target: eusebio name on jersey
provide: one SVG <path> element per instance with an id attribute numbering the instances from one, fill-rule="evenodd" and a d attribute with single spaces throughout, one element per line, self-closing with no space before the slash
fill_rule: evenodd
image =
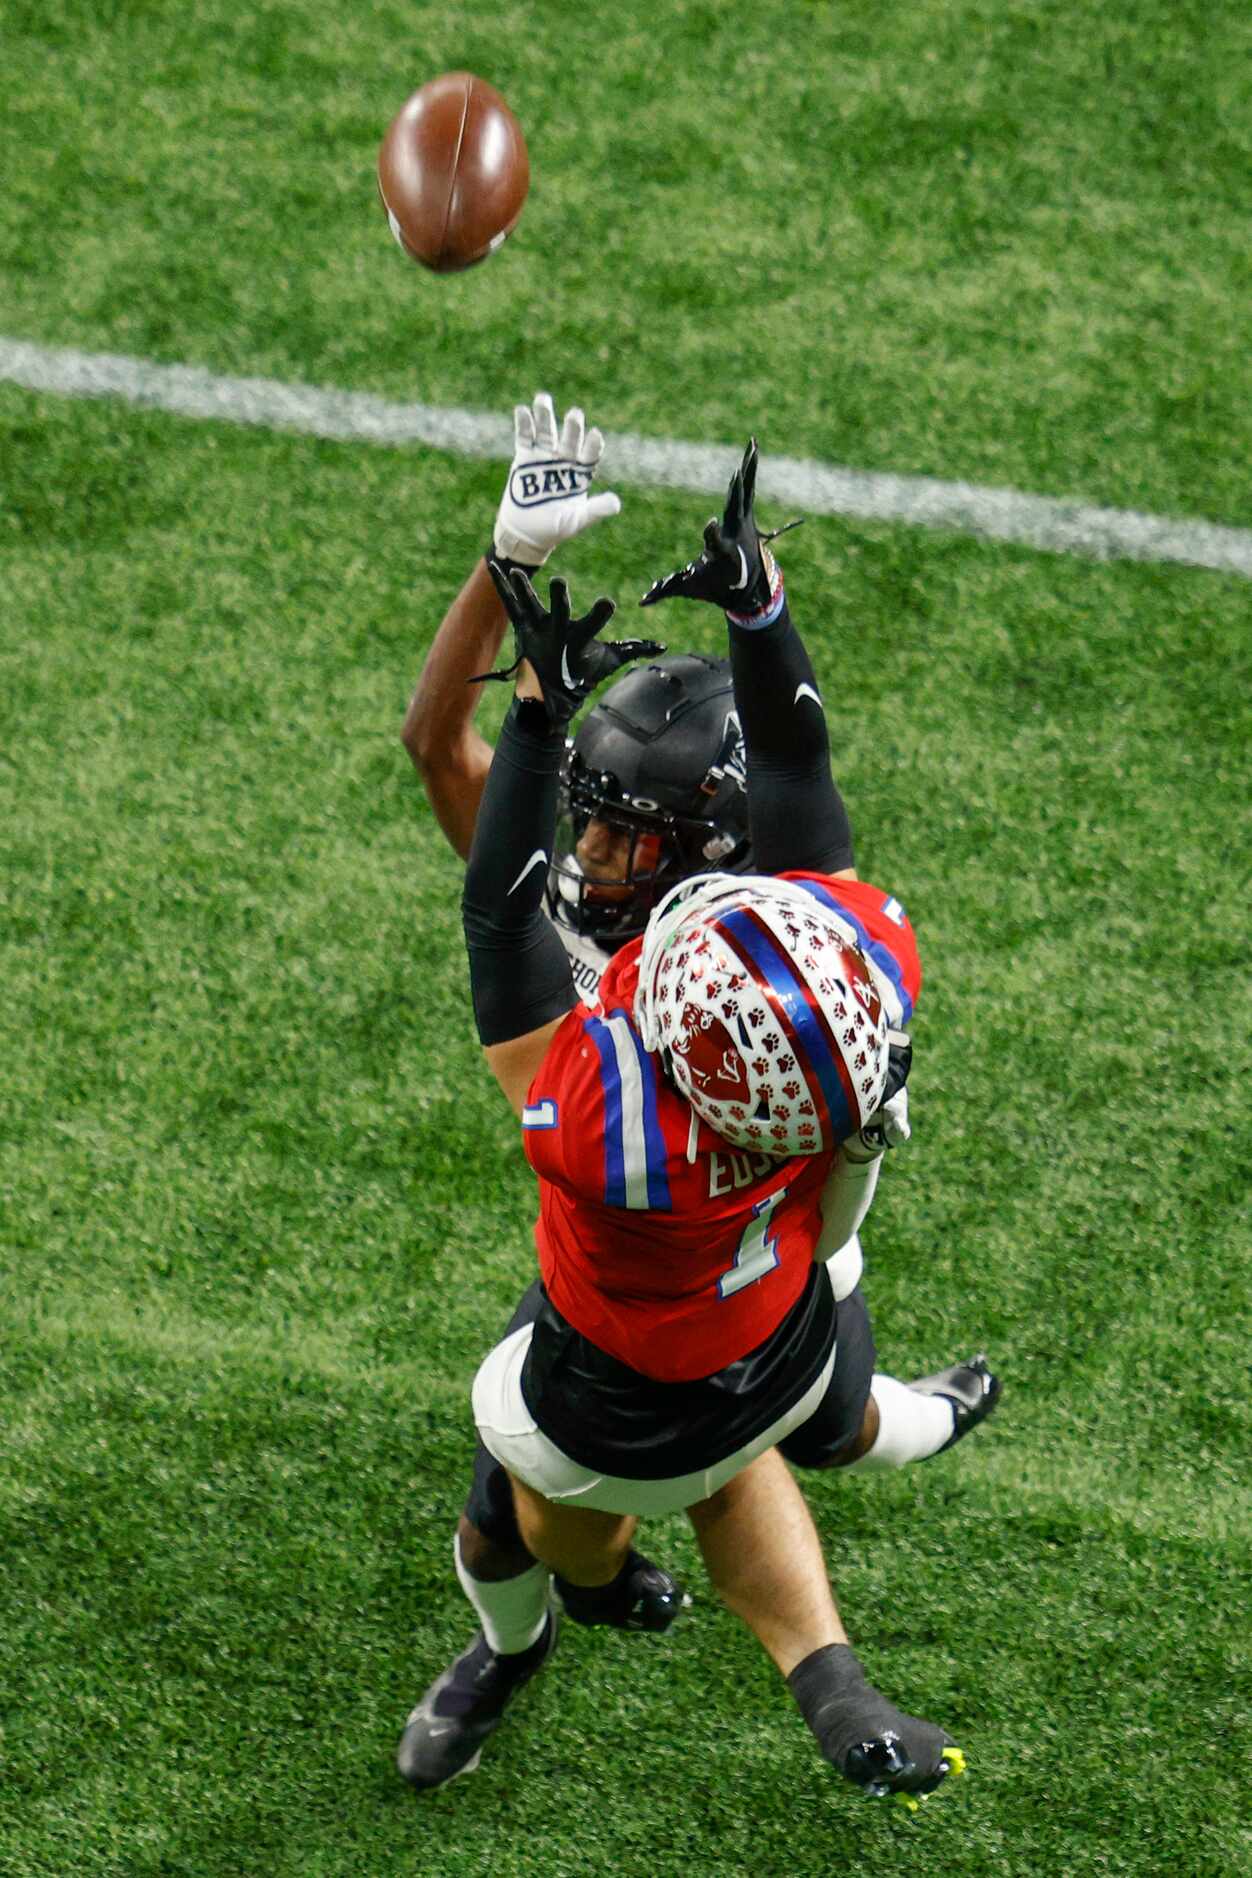
<path id="1" fill-rule="evenodd" d="M 721 1151 L 710 1151 L 708 1158 L 709 1165 L 708 1198 L 719 1198 L 737 1189 L 745 1188 L 776 1170 L 779 1163 L 768 1154 L 752 1153 L 727 1148 Z"/>

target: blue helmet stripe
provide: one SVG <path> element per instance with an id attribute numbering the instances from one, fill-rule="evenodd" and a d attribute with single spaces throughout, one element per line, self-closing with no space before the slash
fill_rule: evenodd
<path id="1" fill-rule="evenodd" d="M 795 880 L 794 884 L 802 887 L 816 899 L 822 902 L 852 927 L 863 950 L 883 972 L 896 991 L 902 1010 L 901 1025 L 906 1028 L 912 1018 L 914 1006 L 905 986 L 900 965 L 888 947 L 880 941 L 873 939 L 857 917 L 820 882 L 807 878 Z"/>
<path id="2" fill-rule="evenodd" d="M 808 1003 L 804 982 L 774 935 L 761 928 L 745 910 L 739 909 L 720 916 L 716 922 L 754 962 L 780 1001 L 821 1088 L 830 1118 L 832 1144 L 844 1140 L 860 1126 L 859 1116 L 854 1115 L 826 1038 Z"/>

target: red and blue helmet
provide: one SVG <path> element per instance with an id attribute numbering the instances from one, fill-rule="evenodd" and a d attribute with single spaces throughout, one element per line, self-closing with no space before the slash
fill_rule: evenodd
<path id="1" fill-rule="evenodd" d="M 731 1145 L 784 1158 L 828 1151 L 860 1130 L 881 1105 L 888 1067 L 887 1021 L 871 970 L 851 925 L 798 884 L 769 877 L 718 874 L 694 877 L 672 890 L 651 915 L 642 946 L 635 1016 L 646 1049 L 662 1052 L 670 1078 L 700 1118 Z"/>

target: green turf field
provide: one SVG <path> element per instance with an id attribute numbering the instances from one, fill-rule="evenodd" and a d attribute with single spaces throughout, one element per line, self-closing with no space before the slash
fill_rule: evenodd
<path id="1" fill-rule="evenodd" d="M 934 1467 L 808 1484 L 846 1619 L 875 1680 L 963 1742 L 971 1773 L 914 1820 L 868 1805 L 826 1768 L 758 1646 L 712 1603 L 685 1520 L 656 1521 L 647 1544 L 686 1575 L 696 1603 L 667 1639 L 573 1632 L 471 1779 L 419 1802 L 391 1771 L 404 1713 L 470 1629 L 449 1557 L 471 1449 L 467 1383 L 532 1270 L 530 1177 L 473 1041 L 458 920 L 459 882 L 396 736 L 423 647 L 489 531 L 501 466 L 210 424 L 0 387 L 0 1242 L 3 1248 L 0 1449 L 0 1872 L 7 1878 L 591 1878 L 1159 1874 L 1221 1878 L 1252 1865 L 1246 1791 L 1250 1749 L 1246 926 L 1251 587 L 1235 575 L 1045 555 L 902 527 L 816 519 L 784 544 L 795 617 L 808 628 L 865 874 L 900 893 L 919 929 L 928 978 L 915 1030 L 914 1143 L 888 1170 L 865 1242 L 882 1365 L 905 1377 L 986 1345 L 1007 1380 L 1000 1417 Z M 544 385 L 608 428 L 734 444 L 756 429 L 765 450 L 1248 525 L 1250 16 L 1227 0 L 845 5 L 498 8 L 13 0 L 0 16 L 0 336 L 491 411 Z M 486 268 L 438 282 L 392 246 L 372 191 L 376 141 L 408 89 L 459 65 L 498 83 L 528 128 L 535 187 L 517 236 Z M 633 595 L 695 546 L 708 499 L 623 486 L 624 514 L 564 554 L 576 595 Z M 714 648 L 717 619 L 670 609 L 669 643 Z"/>

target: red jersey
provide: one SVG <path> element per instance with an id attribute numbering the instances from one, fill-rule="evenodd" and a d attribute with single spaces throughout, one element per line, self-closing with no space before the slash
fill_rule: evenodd
<path id="1" fill-rule="evenodd" d="M 694 1380 L 714 1373 L 766 1341 L 796 1302 L 806 1285 L 821 1224 L 820 1202 L 833 1152 L 781 1160 L 733 1149 L 703 1123 L 663 1076 L 659 1059 L 644 1050 L 632 1019 L 642 939 L 635 939 L 614 956 L 601 980 L 599 1009 L 576 1005 L 557 1030 L 530 1088 L 522 1119 L 527 1157 L 539 1178 L 541 1207 L 535 1233 L 541 1271 L 550 1300 L 563 1317 L 591 1342 L 640 1373 L 662 1381 Z M 866 883 L 807 873 L 787 874 L 850 924 L 875 968 L 892 1024 L 908 1023 L 920 986 L 920 966 L 913 931 L 898 901 Z"/>

